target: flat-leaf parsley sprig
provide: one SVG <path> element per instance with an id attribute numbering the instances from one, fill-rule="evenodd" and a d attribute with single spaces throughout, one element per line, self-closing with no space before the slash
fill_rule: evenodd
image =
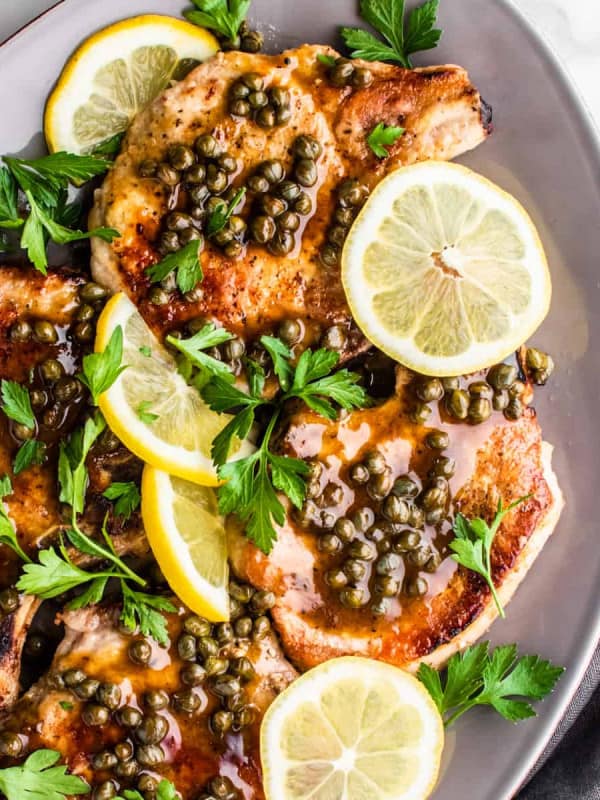
<path id="1" fill-rule="evenodd" d="M 271 356 L 283 393 L 273 400 L 263 399 L 264 371 L 256 362 L 247 361 L 250 394 L 243 393 L 228 380 L 215 374 L 200 392 L 210 408 L 221 413 L 234 412 L 233 418 L 213 442 L 212 456 L 224 485 L 219 488 L 219 507 L 222 514 L 235 514 L 244 522 L 247 536 L 265 553 L 269 553 L 276 538 L 275 524 L 282 525 L 285 519 L 285 509 L 276 493 L 282 491 L 296 508 L 301 508 L 306 495 L 305 477 L 309 471 L 308 465 L 302 460 L 273 453 L 270 448 L 272 434 L 286 402 L 294 397 L 303 400 L 311 409 L 331 420 L 337 417 L 336 405 L 347 410 L 366 406 L 370 401 L 363 388 L 358 384 L 359 376 L 345 369 L 332 373 L 339 360 L 339 354 L 325 349 L 303 351 L 295 367 L 291 363 L 291 352 L 281 341 L 264 335 L 260 341 Z M 258 449 L 247 457 L 227 462 L 233 442 L 246 438 L 255 420 L 257 409 L 268 406 L 272 413 Z"/>
<path id="2" fill-rule="evenodd" d="M 536 655 L 517 656 L 517 646 L 513 644 L 500 646 L 489 653 L 489 642 L 484 642 L 468 648 L 464 652 L 454 654 L 448 662 L 446 675 L 444 680 L 439 672 L 424 663 L 420 665 L 417 676 L 429 692 L 443 718 L 446 726 L 450 725 L 471 708 L 481 705 L 489 705 L 510 722 L 516 722 L 537 715 L 532 705 L 521 698 L 540 701 L 553 690 L 564 669 Z"/>
<path id="3" fill-rule="evenodd" d="M 391 61 L 396 62 L 407 68 L 412 67 L 410 55 L 418 51 L 436 48 L 443 31 L 435 27 L 437 19 L 439 0 L 428 0 L 418 7 L 412 10 L 405 21 L 405 0 L 361 0 L 360 8 L 361 16 L 384 38 L 384 42 L 366 30 L 346 27 L 342 29 L 342 36 L 353 57 L 371 61 Z"/>
<path id="4" fill-rule="evenodd" d="M 184 15 L 190 22 L 214 31 L 226 39 L 231 41 L 235 40 L 251 5 L 251 0 L 192 0 L 196 9 L 184 11 Z"/>
<path id="5" fill-rule="evenodd" d="M 67 774 L 65 765 L 58 765 L 61 756 L 59 752 L 47 749 L 40 749 L 31 753 L 22 765 L 0 769 L 0 790 L 7 800 L 63 800 L 70 796 L 89 794 L 91 788 L 83 779 L 77 776 Z"/>

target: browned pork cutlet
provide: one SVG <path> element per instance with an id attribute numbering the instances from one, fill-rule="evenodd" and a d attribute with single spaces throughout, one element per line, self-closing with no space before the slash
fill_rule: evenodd
<path id="1" fill-rule="evenodd" d="M 31 622 L 40 604 L 39 600 L 34 597 L 21 595 L 18 601 L 18 609 L 0 618 L 0 713 L 10 709 L 17 699 L 20 689 L 20 682 L 21 662 L 23 650 Z"/>
<path id="2" fill-rule="evenodd" d="M 505 505 L 529 495 L 503 522 L 493 542 L 492 575 L 502 601 L 507 602 L 553 529 L 562 508 L 562 496 L 550 465 L 551 448 L 544 442 L 533 408 L 527 408 L 520 419 L 511 423 L 498 414 L 479 426 L 452 423 L 444 413 L 437 410 L 425 427 L 411 420 L 411 390 L 405 385 L 399 387 L 399 395 L 374 408 L 353 412 L 332 423 L 307 410 L 294 414 L 280 444 L 286 454 L 319 462 L 317 485 L 301 514 L 289 513 L 271 555 L 265 556 L 233 529 L 230 536 L 233 568 L 249 582 L 278 595 L 272 614 L 287 655 L 303 670 L 335 656 L 354 654 L 381 659 L 403 667 L 415 668 L 422 659 L 440 667 L 452 654 L 482 635 L 497 614 L 489 590 L 482 578 L 454 562 L 447 545 L 453 536 L 450 523 L 456 511 L 492 522 L 500 499 Z M 426 444 L 426 437 L 434 429 L 449 434 L 451 445 L 442 456 L 456 461 L 454 476 L 449 480 L 450 500 L 439 523 L 422 525 L 423 509 L 428 509 L 427 490 L 444 489 L 446 461 L 432 478 L 438 453 Z M 365 486 L 350 478 L 352 468 L 377 450 L 388 465 L 387 488 L 377 489 L 381 473 L 373 474 Z M 399 504 L 406 482 L 390 493 L 396 479 L 408 477 L 416 483 L 407 510 Z M 365 599 L 357 609 L 343 592 L 357 588 Z"/>
<path id="3" fill-rule="evenodd" d="M 59 751 L 70 769 L 95 785 L 113 779 L 120 788 L 135 786 L 144 772 L 172 780 L 183 800 L 195 800 L 210 780 L 218 776 L 229 779 L 244 800 L 262 800 L 258 734 L 262 715 L 275 696 L 296 677 L 295 671 L 285 659 L 271 630 L 239 637 L 230 636 L 229 628 L 215 627 L 211 637 L 196 637 L 181 629 L 191 630 L 190 618 L 200 632 L 209 625 L 184 609 L 167 617 L 171 644 L 168 649 L 151 644 L 151 658 L 147 664 L 134 663 L 128 653 L 133 642 L 141 640 L 119 631 L 117 608 L 97 608 L 63 614 L 66 630 L 48 674 L 32 687 L 0 725 L 2 731 L 22 734 L 29 750 L 49 748 Z M 213 676 L 200 677 L 192 687 L 192 675 L 204 672 L 192 655 L 181 658 L 185 645 L 210 639 L 216 647 L 215 637 L 222 643 L 218 658 L 225 658 L 224 668 L 217 669 L 204 659 L 197 658 Z M 112 711 L 103 725 L 89 725 L 91 706 L 110 695 Z M 211 732 L 210 722 L 218 712 L 234 721 L 225 736 Z M 119 746 L 133 746 L 129 760 L 117 762 L 114 752 L 122 754 Z M 222 692 L 235 688 L 236 672 L 243 675 L 238 693 L 226 699 Z M 89 687 L 97 687 L 99 692 L 82 700 Z M 74 671 L 82 671 L 88 683 L 73 684 L 84 676 Z M 106 684 L 114 684 L 109 693 Z"/>
<path id="4" fill-rule="evenodd" d="M 330 83 L 318 55 L 338 55 L 329 47 L 306 45 L 276 56 L 252 55 L 239 52 L 220 53 L 163 94 L 134 120 L 115 165 L 97 194 L 91 223 L 108 225 L 120 231 L 122 236 L 109 245 L 93 239 L 92 269 L 96 280 L 114 290 L 125 290 L 157 333 L 173 330 L 200 316 L 215 319 L 237 335 L 249 339 L 274 331 L 283 320 L 299 320 L 303 336 L 300 346 L 311 345 L 336 325 L 335 338 L 344 358 L 365 348 L 366 342 L 353 324 L 341 284 L 338 265 L 326 266 L 320 257 L 333 224 L 339 186 L 349 178 L 366 188 L 361 198 L 394 168 L 425 159 L 450 159 L 477 146 L 490 134 L 489 111 L 463 68 L 450 65 L 410 70 L 382 63 L 355 62 L 358 67 L 369 69 L 373 79 L 369 86 L 336 88 Z M 237 159 L 232 185 L 239 188 L 267 158 L 281 161 L 290 176 L 294 159 L 291 148 L 299 135 L 313 136 L 322 147 L 316 184 L 308 189 L 313 209 L 302 221 L 294 249 L 287 255 L 273 255 L 262 245 L 250 244 L 239 258 L 228 257 L 209 242 L 201 257 L 204 278 L 193 298 L 171 290 L 155 303 L 145 269 L 161 259 L 158 242 L 166 212 L 185 207 L 191 186 L 173 191 L 153 177 L 140 177 L 140 163 L 165 161 L 170 145 L 192 145 L 201 134 L 213 134 L 221 148 Z M 265 77 L 265 89 L 281 87 L 290 93 L 290 118 L 288 124 L 265 130 L 250 119 L 228 114 L 231 85 L 247 72 Z M 367 143 L 367 137 L 378 123 L 403 127 L 406 131 L 389 150 L 389 158 L 377 159 Z M 250 206 L 255 211 L 260 196 L 248 191 L 242 216 L 247 217 Z"/>

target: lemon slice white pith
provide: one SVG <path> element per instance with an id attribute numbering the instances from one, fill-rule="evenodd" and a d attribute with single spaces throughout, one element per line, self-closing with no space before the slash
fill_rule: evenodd
<path id="1" fill-rule="evenodd" d="M 360 329 L 374 344 L 400 362 L 418 372 L 429 375 L 458 375 L 474 372 L 503 359 L 531 335 L 548 313 L 552 287 L 543 248 L 533 223 L 517 200 L 483 177 L 459 165 L 432 160 L 394 171 L 377 186 L 354 224 L 346 240 L 342 258 L 342 279 L 350 307 Z"/>
<path id="2" fill-rule="evenodd" d="M 261 754 L 266 800 L 423 800 L 428 797 L 436 782 L 444 739 L 442 720 L 428 692 L 418 680 L 404 671 L 381 662 L 357 657 L 346 657 L 326 662 L 304 674 L 279 696 L 266 712 L 261 729 Z"/>
<path id="3" fill-rule="evenodd" d="M 178 372 L 175 361 L 151 332 L 134 305 L 124 294 L 120 293 L 110 299 L 99 317 L 95 347 L 97 352 L 105 349 L 115 328 L 121 326 L 123 333 L 123 365 L 128 366 L 111 387 L 99 397 L 99 406 L 109 426 L 130 451 L 146 462 L 173 475 L 204 485 L 217 485 L 219 481 L 210 454 L 212 441 L 228 422 L 231 417 L 211 411 L 201 398 L 197 390 L 189 386 Z"/>
<path id="4" fill-rule="evenodd" d="M 142 513 L 144 528 L 156 559 L 170 587 L 191 610 L 213 621 L 229 620 L 227 544 L 222 520 L 219 515 L 214 490 L 173 477 L 162 471 L 146 465 L 142 480 Z"/>
<path id="5" fill-rule="evenodd" d="M 75 153 L 90 152 L 100 143 L 127 128 L 134 116 L 154 99 L 177 73 L 178 67 L 185 61 L 201 62 L 212 56 L 219 49 L 218 42 L 209 32 L 183 20 L 161 15 L 145 15 L 126 19 L 101 30 L 86 40 L 68 61 L 47 103 L 44 120 L 44 130 L 49 149 L 53 151 L 64 150 Z"/>

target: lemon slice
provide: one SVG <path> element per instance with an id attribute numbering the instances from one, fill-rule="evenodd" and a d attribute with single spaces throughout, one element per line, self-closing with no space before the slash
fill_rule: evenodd
<path id="1" fill-rule="evenodd" d="M 531 219 L 518 201 L 488 180 L 464 167 L 444 162 L 424 162 L 395 171 L 377 186 L 349 233 L 342 255 L 342 280 L 353 316 L 366 337 L 391 357 L 420 373 L 439 376 L 469 374 L 504 359 L 534 332 L 548 312 L 551 295 L 551 282 L 543 247 Z"/>
<path id="2" fill-rule="evenodd" d="M 217 485 L 219 481 L 210 454 L 212 441 L 232 417 L 211 411 L 201 398 L 197 390 L 189 386 L 178 372 L 175 360 L 150 331 L 136 308 L 122 292 L 110 299 L 99 317 L 95 347 L 97 352 L 105 349 L 114 330 L 120 325 L 123 332 L 123 363 L 127 367 L 109 389 L 99 397 L 99 406 L 109 426 L 129 450 L 144 461 L 173 475 L 204 485 Z"/>
<path id="3" fill-rule="evenodd" d="M 422 800 L 429 796 L 436 782 L 444 740 L 442 720 L 428 692 L 416 678 L 393 666 L 365 658 L 345 657 L 326 662 L 304 674 L 281 694 L 269 708 L 262 723 L 260 744 L 266 800 Z"/>
<path id="4" fill-rule="evenodd" d="M 74 153 L 90 152 L 99 144 L 119 133 L 125 131 L 136 114 L 150 103 L 174 78 L 181 77 L 184 68 L 210 58 L 219 48 L 217 40 L 207 30 L 169 16 L 146 15 L 129 18 L 103 29 L 86 40 L 68 61 L 46 105 L 44 121 L 44 131 L 50 152 L 65 150 Z"/>
<path id="5" fill-rule="evenodd" d="M 141 508 L 145 531 L 156 559 L 171 589 L 191 610 L 213 621 L 225 621 L 229 619 L 227 550 L 225 530 L 218 509 L 214 490 L 175 477 L 149 466 L 145 466 L 142 479 L 142 501 Z"/>

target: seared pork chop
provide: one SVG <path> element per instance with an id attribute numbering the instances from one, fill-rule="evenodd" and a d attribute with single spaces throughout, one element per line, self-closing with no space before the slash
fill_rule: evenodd
<path id="1" fill-rule="evenodd" d="M 368 192 L 392 169 L 424 159 L 450 159 L 479 145 L 490 133 L 490 112 L 464 70 L 453 65 L 410 70 L 382 63 L 354 62 L 370 70 L 374 80 L 366 88 L 335 88 L 329 82 L 317 55 L 337 55 L 331 48 L 307 45 L 275 56 L 251 55 L 239 52 L 220 53 L 163 94 L 135 119 L 127 134 L 121 154 L 97 194 L 91 223 L 115 227 L 122 235 L 110 245 L 93 239 L 92 269 L 96 280 L 114 291 L 125 290 L 157 333 L 163 333 L 199 316 L 216 319 L 235 334 L 248 339 L 272 331 L 286 318 L 301 321 L 305 346 L 313 343 L 331 326 L 342 326 L 345 340 L 341 348 L 343 357 L 365 348 L 365 341 L 352 323 L 336 265 L 325 266 L 320 256 L 333 220 L 338 188 L 345 179 L 356 179 Z M 298 136 L 308 133 L 322 145 L 316 184 L 308 190 L 314 209 L 306 218 L 290 255 L 271 255 L 263 245 L 249 244 L 238 258 L 229 257 L 210 243 L 201 255 L 204 278 L 193 296 L 172 292 L 157 305 L 150 300 L 150 285 L 145 269 L 161 259 L 158 241 L 165 213 L 186 203 L 186 189 L 171 190 L 155 178 L 140 177 L 140 162 L 164 162 L 170 145 L 192 145 L 200 134 L 213 134 L 220 146 L 238 160 L 232 185 L 240 187 L 265 159 L 279 159 L 289 173 L 293 160 L 291 147 Z M 284 87 L 290 94 L 290 120 L 286 125 L 265 130 L 248 118 L 230 116 L 228 109 L 231 85 L 247 72 L 265 77 L 267 87 Z M 366 141 L 376 124 L 400 125 L 406 130 L 385 159 L 376 158 Z M 243 216 L 257 199 L 251 191 L 246 198 Z"/>
<path id="2" fill-rule="evenodd" d="M 182 644 L 182 625 L 190 630 L 190 618 L 200 626 L 208 624 L 181 608 L 179 615 L 169 615 L 170 648 L 153 646 L 148 664 L 134 663 L 128 653 L 135 638 L 122 633 L 118 626 L 118 608 L 98 608 L 64 614 L 66 630 L 49 672 L 22 697 L 13 712 L 5 717 L 0 726 L 5 731 L 17 731 L 26 737 L 30 751 L 42 747 L 58 750 L 71 769 L 94 785 L 114 779 L 120 787 L 135 786 L 143 772 L 171 779 L 184 800 L 194 800 L 210 780 L 219 776 L 230 780 L 244 800 L 259 800 L 263 798 L 258 747 L 258 734 L 262 715 L 275 696 L 297 676 L 294 670 L 285 659 L 271 631 L 232 638 L 227 628 L 216 626 L 213 636 L 221 634 L 220 658 L 226 658 L 223 668 L 202 660 L 209 673 L 208 678 L 189 652 L 190 633 Z M 99 698 L 108 684 L 113 684 L 110 717 L 101 724 L 94 724 L 92 704 L 99 700 L 86 690 L 74 671 L 82 670 L 88 681 L 100 682 Z M 226 734 L 212 733 L 209 722 L 219 710 L 234 721 Z M 133 745 L 128 767 L 123 768 L 125 758 L 118 763 L 114 753 L 118 743 Z M 241 681 L 242 689 L 231 695 L 232 682 Z M 136 720 L 134 708 L 142 711 L 145 721 Z"/>
<path id="3" fill-rule="evenodd" d="M 252 584 L 272 591 L 278 596 L 272 615 L 287 655 L 303 670 L 335 656 L 355 654 L 381 659 L 406 668 L 415 668 L 422 659 L 440 666 L 454 653 L 481 635 L 497 614 L 486 583 L 476 574 L 456 564 L 447 546 L 452 537 L 451 520 L 456 511 L 492 522 L 500 499 L 506 505 L 522 497 L 530 496 L 506 517 L 494 540 L 492 555 L 493 580 L 503 601 L 507 602 L 552 530 L 562 509 L 562 497 L 550 465 L 551 448 L 543 442 L 535 411 L 528 407 L 520 419 L 511 423 L 498 414 L 480 426 L 453 423 L 439 411 L 427 427 L 412 422 L 408 387 L 400 386 L 399 395 L 376 407 L 351 413 L 332 423 L 309 411 L 296 412 L 282 438 L 281 449 L 288 455 L 317 461 L 316 487 L 301 514 L 289 513 L 271 555 L 265 556 L 233 528 L 230 535 L 233 568 Z M 378 488 L 378 472 L 366 485 L 352 478 L 354 465 L 361 465 L 375 449 L 387 465 L 386 487 Z M 448 482 L 443 476 L 451 469 L 426 442 L 433 429 L 448 433 L 451 444 L 444 457 L 456 461 L 456 470 Z M 443 514 L 436 512 L 430 490 L 446 492 L 451 491 L 442 502 Z"/>
<path id="4" fill-rule="evenodd" d="M 21 667 L 22 652 L 31 622 L 40 604 L 39 599 L 32 596 L 20 596 L 19 605 L 15 611 L 0 618 L 0 712 L 10 709 L 17 699 L 20 687 L 19 679 Z"/>

